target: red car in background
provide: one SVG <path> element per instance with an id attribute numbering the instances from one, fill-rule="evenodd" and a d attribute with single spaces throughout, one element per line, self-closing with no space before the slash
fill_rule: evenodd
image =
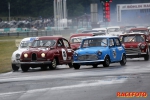
<path id="1" fill-rule="evenodd" d="M 148 40 L 146 35 L 143 33 L 130 33 L 126 34 L 120 35 L 120 39 L 122 43 L 123 47 L 124 46 L 126 53 L 127 58 L 133 58 L 144 57 L 145 62 L 146 61 L 149 60 L 149 46 L 148 44 L 149 40 Z"/>
<path id="2" fill-rule="evenodd" d="M 71 47 L 73 50 L 77 50 L 79 47 L 81 43 L 83 38 L 91 37 L 95 35 L 92 33 L 79 33 L 77 34 L 72 34 L 70 37 L 69 41 L 71 45 Z"/>

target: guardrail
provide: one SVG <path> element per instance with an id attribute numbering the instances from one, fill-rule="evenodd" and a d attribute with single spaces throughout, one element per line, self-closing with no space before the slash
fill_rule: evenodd
<path id="1" fill-rule="evenodd" d="M 31 31 L 17 32 L 8 32 L 10 31 L 6 32 L 0 32 L 0 36 L 15 36 L 20 37 L 18 36 L 29 37 L 34 37 L 43 36 L 47 36 L 60 35 L 68 39 L 69 38 L 71 34 L 76 33 L 76 29 L 73 29 L 69 30 L 71 29 L 68 29 L 64 30 L 50 30 L 52 31 L 45 30 L 35 31 Z"/>

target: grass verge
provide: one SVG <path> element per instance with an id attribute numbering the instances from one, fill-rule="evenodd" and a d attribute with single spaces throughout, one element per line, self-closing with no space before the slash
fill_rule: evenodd
<path id="1" fill-rule="evenodd" d="M 17 48 L 15 44 L 15 40 L 17 39 L 21 39 L 24 37 L 0 37 L 0 73 L 8 72 L 12 70 L 11 67 L 11 58 L 12 54 L 16 49 L 17 51 Z"/>

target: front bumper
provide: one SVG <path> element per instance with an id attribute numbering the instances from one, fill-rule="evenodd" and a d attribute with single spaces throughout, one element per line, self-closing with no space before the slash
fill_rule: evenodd
<path id="1" fill-rule="evenodd" d="M 87 65 L 90 64 L 88 65 L 93 64 L 99 64 L 105 61 L 103 60 L 94 60 L 92 61 L 75 61 L 72 63 L 79 64 L 85 64 Z"/>
<path id="2" fill-rule="evenodd" d="M 37 61 L 33 62 L 20 62 L 20 64 L 35 65 L 43 65 L 46 64 L 44 65 L 51 64 L 51 61 Z"/>
<path id="3" fill-rule="evenodd" d="M 148 54 L 146 53 L 135 53 L 133 54 L 126 54 L 126 57 L 129 58 L 136 58 L 143 57 Z"/>

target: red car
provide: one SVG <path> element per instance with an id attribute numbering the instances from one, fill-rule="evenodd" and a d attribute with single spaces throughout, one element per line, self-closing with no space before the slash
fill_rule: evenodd
<path id="1" fill-rule="evenodd" d="M 144 60 L 147 60 L 145 61 L 149 60 L 149 46 L 148 44 L 149 40 L 148 40 L 146 35 L 143 33 L 127 33 L 129 34 L 120 35 L 120 39 L 122 43 L 122 44 L 124 47 L 126 52 L 126 56 L 129 58 L 131 58 L 144 57 Z"/>
<path id="2" fill-rule="evenodd" d="M 137 32 L 144 33 L 146 36 L 149 42 L 148 41 L 149 45 L 148 43 L 149 47 L 150 47 L 150 32 L 148 28 L 132 28 L 132 30 L 131 28 L 129 32 L 131 33 L 134 32 L 134 33 Z M 149 49 L 150 49 L 150 48 L 149 48 Z"/>
<path id="3" fill-rule="evenodd" d="M 72 65 L 72 60 L 73 50 L 72 50 L 70 45 L 68 41 L 64 38 L 57 36 L 42 36 L 44 37 L 39 37 L 36 39 L 34 41 L 29 49 L 29 50 L 23 52 L 20 58 L 20 62 L 22 71 L 26 72 L 27 71 L 28 71 L 30 67 L 33 68 L 37 67 L 41 67 L 41 69 L 47 69 L 48 66 L 51 69 L 55 69 L 57 65 L 66 64 L 68 64 L 71 69 Z"/>
<path id="4" fill-rule="evenodd" d="M 79 47 L 81 43 L 83 38 L 95 36 L 94 35 L 93 33 L 77 33 L 79 34 L 75 34 L 71 35 L 69 41 L 71 45 L 71 47 L 73 50 L 77 50 Z"/>

